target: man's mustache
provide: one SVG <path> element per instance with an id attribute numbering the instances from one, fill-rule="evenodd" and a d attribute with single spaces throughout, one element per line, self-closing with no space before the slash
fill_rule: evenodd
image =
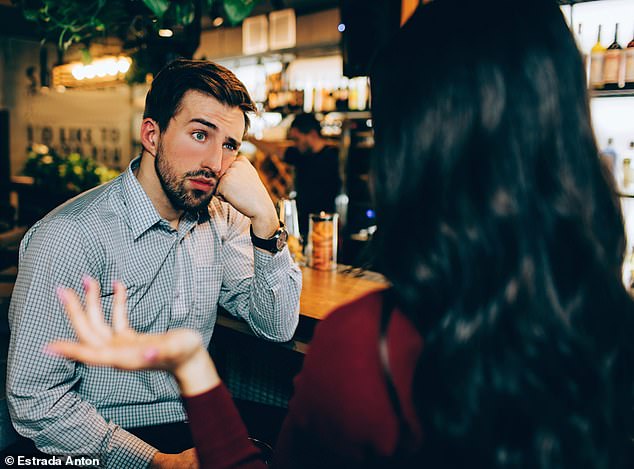
<path id="1" fill-rule="evenodd" d="M 185 177 L 188 178 L 200 178 L 213 179 L 217 180 L 219 179 L 217 173 L 207 170 L 196 170 L 198 171 L 193 171 L 185 173 Z"/>

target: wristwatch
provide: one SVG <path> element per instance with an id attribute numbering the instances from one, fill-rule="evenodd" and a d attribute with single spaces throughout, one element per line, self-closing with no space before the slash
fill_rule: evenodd
<path id="1" fill-rule="evenodd" d="M 252 226 L 250 230 L 251 239 L 254 246 L 270 252 L 274 254 L 281 251 L 286 246 L 288 237 L 288 233 L 283 222 L 280 221 L 280 226 L 271 238 L 265 239 L 257 237 L 253 232 Z"/>

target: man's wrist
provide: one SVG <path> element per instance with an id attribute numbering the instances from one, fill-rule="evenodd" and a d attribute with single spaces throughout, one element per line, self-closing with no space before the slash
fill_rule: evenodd
<path id="1" fill-rule="evenodd" d="M 251 225 L 253 234 L 259 238 L 266 239 L 271 238 L 275 233 L 279 229 L 280 225 L 278 217 L 274 207 L 272 213 L 269 213 L 264 216 L 255 216 L 251 218 Z"/>

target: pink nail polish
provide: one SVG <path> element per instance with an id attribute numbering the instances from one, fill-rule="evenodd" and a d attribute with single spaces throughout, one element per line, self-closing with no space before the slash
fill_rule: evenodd
<path id="1" fill-rule="evenodd" d="M 67 297 L 66 291 L 65 287 L 59 286 L 56 289 L 56 293 L 58 298 L 60 302 L 64 303 L 66 301 Z"/>
<path id="2" fill-rule="evenodd" d="M 49 343 L 48 345 L 47 345 L 43 348 L 43 352 L 44 354 L 52 356 L 57 357 L 61 356 L 58 352 L 53 349 Z"/>
<path id="3" fill-rule="evenodd" d="M 158 349 L 154 348 L 150 348 L 146 350 L 145 351 L 143 355 L 146 360 L 150 362 L 154 362 L 158 355 Z"/>
<path id="4" fill-rule="evenodd" d="M 83 288 L 88 289 L 90 285 L 90 277 L 87 276 L 83 276 L 82 279 Z"/>

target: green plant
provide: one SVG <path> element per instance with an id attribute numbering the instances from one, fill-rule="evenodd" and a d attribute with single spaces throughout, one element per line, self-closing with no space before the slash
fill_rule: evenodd
<path id="1" fill-rule="evenodd" d="M 29 147 L 27 160 L 24 169 L 24 174 L 33 177 L 36 185 L 47 188 L 57 192 L 68 192 L 77 193 L 91 188 L 112 179 L 117 176 L 119 172 L 98 164 L 91 158 L 82 155 L 76 152 L 72 152 L 67 155 L 61 155 L 53 149 L 41 144 L 34 144 Z"/>
<path id="2" fill-rule="evenodd" d="M 222 3 L 227 18 L 232 25 L 237 25 L 250 14 L 258 0 L 82 0 L 14 0 L 22 6 L 24 17 L 38 23 L 43 33 L 43 39 L 56 41 L 59 49 L 65 51 L 73 43 L 89 44 L 95 37 L 116 36 L 125 41 L 145 36 L 150 29 L 155 31 L 164 26 L 187 28 L 193 25 L 203 12 L 211 14 L 213 4 L 218 1 Z"/>

